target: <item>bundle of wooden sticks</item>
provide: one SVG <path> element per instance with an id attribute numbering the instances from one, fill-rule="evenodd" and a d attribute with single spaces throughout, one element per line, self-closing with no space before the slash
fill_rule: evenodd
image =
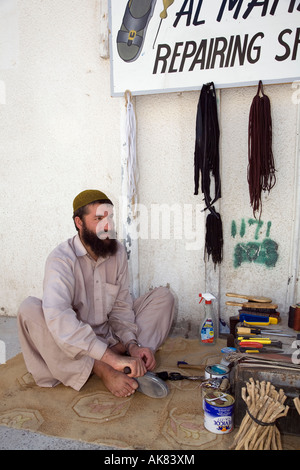
<path id="1" fill-rule="evenodd" d="M 299 397 L 295 397 L 293 400 L 294 403 L 297 411 L 298 411 L 298 412 L 300 416 L 300 401 Z"/>
<path id="2" fill-rule="evenodd" d="M 284 405 L 286 398 L 283 390 L 276 391 L 275 387 L 270 382 L 260 381 L 250 378 L 245 387 L 242 388 L 242 397 L 245 402 L 247 407 L 247 411 L 243 419 L 239 430 L 235 437 L 234 442 L 231 448 L 237 450 L 282 450 L 281 435 L 275 423 L 277 419 L 287 415 L 289 407 Z"/>

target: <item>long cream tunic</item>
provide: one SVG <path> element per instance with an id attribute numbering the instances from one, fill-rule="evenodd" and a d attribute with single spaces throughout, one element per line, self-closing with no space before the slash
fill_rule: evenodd
<path id="1" fill-rule="evenodd" d="M 137 339 L 143 346 L 151 348 L 154 352 L 165 340 L 169 332 L 174 314 L 174 297 L 166 287 L 157 287 L 132 302 L 130 293 L 127 257 L 124 247 L 118 241 L 118 250 L 116 254 L 108 258 L 95 261 L 89 255 L 77 235 L 53 249 L 46 262 L 43 299 L 28 297 L 21 303 L 18 313 L 18 327 L 20 343 L 27 368 L 39 386 L 46 387 L 53 387 L 60 383 L 78 390 L 86 383 L 92 371 L 95 359 L 101 360 L 106 349 L 120 341 L 125 344 L 132 339 Z"/>
<path id="2" fill-rule="evenodd" d="M 59 245 L 52 251 L 47 260 L 45 268 L 44 289 L 42 304 L 46 323 L 55 341 L 68 357 L 75 358 L 81 355 L 87 355 L 95 359 L 101 359 L 107 347 L 121 341 L 124 345 L 130 340 L 136 338 L 138 328 L 135 322 L 132 299 L 129 290 L 129 282 L 127 256 L 123 246 L 119 241 L 117 254 L 106 259 L 100 258 L 96 261 L 89 256 L 78 235 Z"/>

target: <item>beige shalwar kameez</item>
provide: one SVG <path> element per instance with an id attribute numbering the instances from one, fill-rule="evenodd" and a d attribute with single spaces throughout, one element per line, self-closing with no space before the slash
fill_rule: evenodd
<path id="1" fill-rule="evenodd" d="M 172 323 L 174 311 L 174 298 L 167 288 L 161 287 L 155 289 L 133 302 L 129 290 L 129 281 L 127 256 L 123 246 L 119 241 L 117 254 L 104 259 L 100 257 L 96 262 L 89 255 L 77 235 L 58 246 L 49 256 L 46 262 L 43 295 L 42 301 L 35 297 L 29 297 L 21 304 L 18 314 L 19 336 L 22 350 L 27 368 L 39 386 L 52 387 L 60 383 L 69 386 L 79 391 L 90 376 L 95 359 L 101 360 L 106 349 L 120 342 L 124 344 L 135 338 L 142 346 L 151 348 L 154 352 L 163 343 L 168 334 Z"/>

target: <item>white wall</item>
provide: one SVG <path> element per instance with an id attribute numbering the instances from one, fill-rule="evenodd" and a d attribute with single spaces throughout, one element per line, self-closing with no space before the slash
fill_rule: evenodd
<path id="1" fill-rule="evenodd" d="M 1 169 L 1 294 L 0 314 L 15 316 L 21 300 L 28 295 L 41 295 L 44 264 L 47 255 L 58 243 L 73 235 L 72 200 L 77 193 L 86 188 L 98 188 L 108 193 L 116 203 L 117 214 L 121 187 L 121 132 L 124 98 L 110 98 L 110 63 L 100 57 L 100 0 L 27 0 L 18 3 L 19 25 L 19 61 L 15 68 L 0 71 L 0 78 L 6 87 L 6 104 L 0 105 L 1 139 L 0 153 Z M 251 103 L 256 91 L 255 87 L 220 90 L 220 119 L 223 198 L 220 203 L 224 234 L 224 260 L 220 269 L 211 274 L 219 288 L 220 312 L 226 319 L 237 311 L 224 306 L 225 292 L 232 291 L 271 296 L 279 305 L 283 314 L 290 304 L 299 300 L 299 287 L 295 277 L 289 281 L 295 256 L 299 273 L 297 254 L 292 246 L 295 221 L 299 215 L 299 207 L 296 203 L 295 178 L 298 184 L 297 141 L 299 106 L 292 101 L 293 90 L 291 84 L 265 86 L 265 92 L 271 99 L 273 124 L 274 154 L 277 171 L 277 185 L 263 200 L 262 227 L 258 242 L 264 240 L 267 221 L 271 221 L 270 238 L 278 244 L 279 258 L 274 268 L 248 262 L 234 268 L 234 250 L 237 244 L 252 242 L 254 235 L 247 221 L 252 218 L 246 175 L 247 159 L 248 117 Z M 170 93 L 134 97 L 137 120 L 137 143 L 139 171 L 139 202 L 146 207 L 151 221 L 151 204 L 190 205 L 193 209 L 193 223 L 196 219 L 195 210 L 202 205 L 202 195 L 194 196 L 193 166 L 196 110 L 199 92 Z M 189 240 L 175 238 L 173 221 L 169 240 L 139 240 L 140 292 L 158 285 L 169 285 L 176 298 L 178 319 L 196 324 L 199 318 L 198 293 L 207 288 L 207 267 L 203 261 L 204 213 L 197 218 L 201 226 L 197 233 L 198 250 Z M 238 227 L 243 218 L 248 228 L 243 238 L 231 236 L 231 224 L 234 219 Z"/>
<path id="2" fill-rule="evenodd" d="M 298 254 L 291 250 L 291 239 L 295 216 L 299 216 L 299 206 L 295 202 L 295 176 L 299 171 L 296 166 L 297 118 L 299 107 L 293 101 L 293 90 L 290 84 L 265 86 L 265 92 L 271 99 L 273 127 L 273 145 L 277 182 L 270 194 L 263 194 L 262 226 L 255 240 L 256 224 L 250 225 L 253 215 L 250 203 L 247 179 L 248 151 L 248 123 L 250 106 L 256 93 L 256 87 L 241 88 L 221 90 L 220 99 L 221 156 L 222 166 L 222 198 L 220 204 L 224 236 L 224 259 L 219 272 L 210 269 L 213 287 L 218 286 L 220 275 L 219 294 L 221 316 L 225 319 L 237 313 L 237 308 L 225 306 L 226 292 L 262 295 L 270 297 L 277 303 L 282 314 L 287 313 L 290 302 L 297 302 L 297 291 L 291 300 L 288 284 L 294 282 L 297 290 L 298 282 L 290 277 L 290 258 Z M 173 204 L 180 203 L 200 204 L 203 196 L 193 196 L 193 160 L 196 110 L 199 93 L 190 92 L 170 95 L 137 97 L 136 102 L 137 115 L 140 123 L 138 137 L 141 176 L 140 195 L 142 201 Z M 140 251 L 141 265 L 140 275 L 141 283 L 145 289 L 157 283 L 169 283 L 178 298 L 179 317 L 197 321 L 198 315 L 197 295 L 207 286 L 206 271 L 203 262 L 203 238 L 198 251 L 186 251 L 186 241 L 163 241 L 152 240 L 141 243 Z M 238 267 L 234 267 L 234 254 L 237 244 L 253 242 L 261 243 L 266 237 L 278 244 L 278 259 L 274 267 L 245 261 Z M 239 236 L 242 218 L 247 226 L 244 237 Z M 238 233 L 234 238 L 231 234 L 232 221 L 236 222 Z M 267 237 L 268 221 L 271 226 Z"/>
<path id="3" fill-rule="evenodd" d="M 46 1 L 34 0 L 19 3 L 19 62 L 17 68 L 1 71 L 1 79 L 6 83 L 6 104 L 1 106 L 1 200 L 2 204 L 1 221 L 2 254 L 1 259 L 1 305 L 3 313 L 14 315 L 21 300 L 30 293 L 34 295 L 40 294 L 45 259 L 50 250 L 61 241 L 74 233 L 72 217 L 72 202 L 75 195 L 86 187 L 105 188 L 114 197 L 118 196 L 120 184 L 119 145 L 119 115 L 120 103 L 110 97 L 109 62 L 99 58 L 99 1 Z"/>
<path id="4" fill-rule="evenodd" d="M 291 84 L 285 85 L 276 85 L 265 87 L 265 92 L 270 98 L 272 111 L 273 133 L 273 150 L 276 169 L 277 183 L 270 193 L 263 194 L 263 207 L 261 219 L 262 225 L 255 240 L 255 234 L 258 224 L 249 225 L 249 219 L 253 219 L 252 210 L 249 204 L 249 195 L 247 183 L 247 156 L 248 112 L 250 104 L 256 91 L 253 87 L 245 89 L 227 90 L 222 91 L 221 117 L 222 127 L 223 183 L 222 213 L 224 213 L 225 235 L 224 251 L 225 257 L 222 266 L 222 297 L 225 301 L 224 295 L 226 291 L 253 293 L 271 297 L 278 304 L 280 313 L 288 311 L 290 296 L 288 289 L 289 283 L 293 284 L 296 279 L 290 279 L 290 257 L 296 257 L 296 253 L 291 250 L 292 230 L 295 220 L 295 216 L 299 217 L 299 206 L 294 203 L 295 189 L 295 175 L 298 171 L 298 186 L 299 184 L 299 172 L 296 165 L 297 161 L 296 153 L 297 117 L 299 110 L 292 100 L 292 91 Z M 238 243 L 256 242 L 260 243 L 267 238 L 278 244 L 278 259 L 274 267 L 268 267 L 264 264 L 248 263 L 244 262 L 239 268 L 232 268 L 234 249 Z M 243 218 L 246 223 L 246 231 L 243 239 L 238 233 L 234 239 L 231 235 L 231 222 L 235 219 L 238 229 Z M 272 223 L 267 237 L 268 222 Z M 233 309 L 226 308 L 227 315 Z M 294 298 L 292 302 L 298 300 Z"/>

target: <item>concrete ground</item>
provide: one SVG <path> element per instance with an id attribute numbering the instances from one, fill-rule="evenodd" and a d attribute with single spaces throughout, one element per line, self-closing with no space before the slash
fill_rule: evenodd
<path id="1" fill-rule="evenodd" d="M 107 447 L 98 445 L 94 445 L 73 440 L 57 438 L 28 431 L 15 429 L 4 426 L 0 426 L 0 450 L 103 450 L 114 449 L 111 447 Z M 21 350 L 18 338 L 16 319 L 15 317 L 0 317 L 0 340 L 4 341 L 6 348 L 6 361 L 18 354 Z"/>

